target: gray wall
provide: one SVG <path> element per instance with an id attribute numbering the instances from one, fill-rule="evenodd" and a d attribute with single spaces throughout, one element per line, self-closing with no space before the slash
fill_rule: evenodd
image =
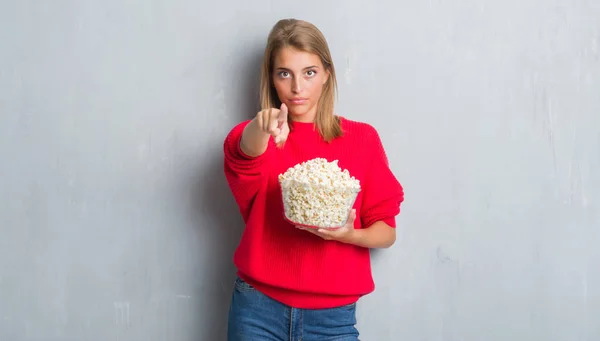
<path id="1" fill-rule="evenodd" d="M 600 340 L 600 194 L 600 3 L 596 0 L 425 1 L 333 2 L 203 1 L 0 1 L 0 314 L 0 340 L 223 340 L 234 269 L 230 260 L 243 228 L 222 173 L 222 139 L 232 126 L 257 111 L 257 78 L 262 49 L 269 29 L 280 17 L 300 17 L 316 23 L 329 39 L 341 82 L 338 112 L 353 119 L 369 121 L 379 129 L 393 168 L 406 189 L 406 200 L 399 221 L 399 239 L 394 248 L 373 253 L 377 291 L 359 304 L 359 324 L 364 340 L 567 341 Z"/>

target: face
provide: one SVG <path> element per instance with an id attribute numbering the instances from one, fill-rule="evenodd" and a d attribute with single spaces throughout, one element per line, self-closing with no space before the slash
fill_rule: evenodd
<path id="1" fill-rule="evenodd" d="M 324 86 L 328 78 L 329 74 L 325 69 L 319 57 L 315 54 L 298 50 L 292 47 L 286 47 L 279 50 L 274 56 L 273 75 L 273 83 L 280 100 L 287 105 L 291 119 L 300 122 L 312 122 L 316 116 L 317 106 L 320 97 Z"/>

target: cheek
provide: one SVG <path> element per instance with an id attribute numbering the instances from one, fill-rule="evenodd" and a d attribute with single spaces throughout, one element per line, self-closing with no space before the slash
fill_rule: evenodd
<path id="1" fill-rule="evenodd" d="M 322 92 L 323 86 L 323 80 L 320 78 L 316 78 L 314 79 L 313 79 L 308 82 L 307 89 L 310 93 L 314 95 L 318 95 Z"/>
<path id="2" fill-rule="evenodd" d="M 273 84 L 276 90 L 276 92 L 280 94 L 285 93 L 289 90 L 289 86 L 286 81 L 287 80 L 275 79 L 273 82 Z"/>

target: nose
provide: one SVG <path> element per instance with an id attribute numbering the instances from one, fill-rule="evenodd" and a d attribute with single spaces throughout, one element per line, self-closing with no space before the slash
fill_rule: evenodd
<path id="1" fill-rule="evenodd" d="M 292 92 L 298 94 L 296 93 L 300 93 L 302 90 L 301 77 L 294 77 L 293 81 L 292 82 Z"/>

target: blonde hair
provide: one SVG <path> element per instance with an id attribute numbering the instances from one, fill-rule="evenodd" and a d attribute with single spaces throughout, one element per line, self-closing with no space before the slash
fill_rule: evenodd
<path id="1" fill-rule="evenodd" d="M 315 122 L 317 129 L 324 140 L 328 142 L 343 135 L 339 118 L 334 113 L 334 105 L 337 89 L 337 82 L 332 57 L 326 39 L 320 30 L 309 22 L 293 19 L 283 19 L 276 23 L 269 34 L 267 44 L 265 49 L 261 73 L 260 98 L 262 110 L 270 108 L 278 108 L 282 105 L 273 84 L 272 72 L 274 56 L 281 49 L 285 47 L 292 47 L 299 50 L 315 54 L 320 57 L 322 63 L 329 76 L 323 88 L 317 107 Z M 294 128 L 292 123 L 289 128 Z"/>

